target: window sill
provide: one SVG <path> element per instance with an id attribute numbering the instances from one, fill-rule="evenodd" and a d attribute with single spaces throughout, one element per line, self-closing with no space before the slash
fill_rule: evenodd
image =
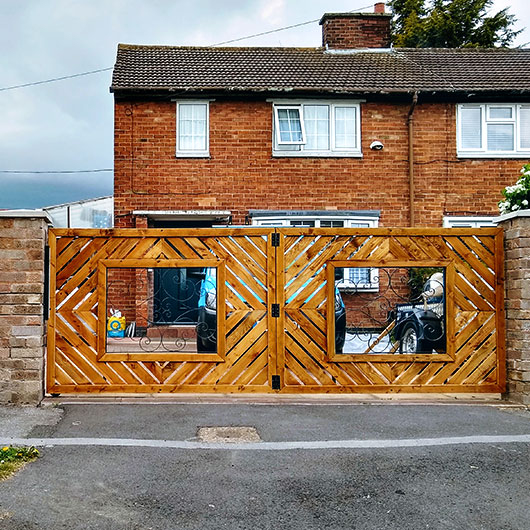
<path id="1" fill-rule="evenodd" d="M 210 154 L 209 152 L 205 153 L 183 152 L 177 152 L 175 156 L 177 157 L 175 158 L 210 158 Z"/>
<path id="2" fill-rule="evenodd" d="M 342 285 L 338 284 L 337 287 L 340 292 L 348 294 L 355 294 L 360 292 L 365 293 L 375 293 L 379 292 L 379 286 L 363 287 L 356 287 L 348 285 Z"/>
<path id="3" fill-rule="evenodd" d="M 272 151 L 272 157 L 275 158 L 317 158 L 363 158 L 362 152 L 328 152 L 318 153 L 292 152 L 284 152 Z"/>
<path id="4" fill-rule="evenodd" d="M 477 153 L 457 152 L 457 158 L 469 158 L 476 159 L 480 158 L 491 159 L 530 159 L 530 152 L 524 153 Z"/>

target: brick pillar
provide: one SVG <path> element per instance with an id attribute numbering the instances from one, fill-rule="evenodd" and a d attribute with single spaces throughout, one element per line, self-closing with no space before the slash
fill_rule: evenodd
<path id="1" fill-rule="evenodd" d="M 0 404 L 38 404 L 43 397 L 44 365 L 44 341 L 45 331 L 43 297 L 44 293 L 45 247 L 49 217 L 43 212 L 27 210 L 11 211 L 0 211 Z"/>
<path id="2" fill-rule="evenodd" d="M 507 370 L 507 387 L 508 397 L 514 401 L 530 405 L 530 211 L 522 211 L 517 213 L 511 213 L 500 217 L 499 225 L 504 228 L 505 271 L 506 340 Z"/>

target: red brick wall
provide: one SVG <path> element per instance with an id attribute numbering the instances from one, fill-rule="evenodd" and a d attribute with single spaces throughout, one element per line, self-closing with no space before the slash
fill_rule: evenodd
<path id="1" fill-rule="evenodd" d="M 322 46 L 337 49 L 360 48 L 389 48 L 391 40 L 390 37 L 390 22 L 391 16 L 382 14 L 359 14 L 351 15 L 345 14 L 342 16 L 332 15 L 328 18 L 325 14 L 322 20 Z"/>
<path id="2" fill-rule="evenodd" d="M 362 158 L 272 158 L 272 106 L 267 102 L 223 101 L 219 98 L 210 104 L 210 158 L 175 158 L 175 102 L 117 103 L 115 110 L 116 129 L 115 144 L 115 222 L 117 227 L 146 227 L 146 219 L 131 217 L 132 210 L 231 210 L 234 224 L 243 224 L 250 209 L 293 210 L 381 210 L 380 226 L 395 227 L 409 226 L 408 133 L 407 122 L 408 104 L 362 103 Z M 454 104 L 420 104 L 415 110 L 415 182 L 416 226 L 441 227 L 443 215 L 496 215 L 501 189 L 515 180 L 525 159 L 457 159 L 456 154 L 456 109 Z M 362 303 L 359 297 L 344 295 L 350 315 L 349 326 Z M 368 146 L 375 139 L 382 141 L 385 147 L 382 151 L 371 151 Z M 137 318 L 143 321 L 146 316 L 138 312 Z"/>
<path id="3" fill-rule="evenodd" d="M 396 304 L 410 303 L 409 270 L 396 268 L 381 268 L 376 271 L 380 283 L 377 293 L 360 291 L 356 293 L 341 293 L 346 310 L 347 328 L 362 328 L 381 329 L 388 325 L 387 319 L 389 311 L 395 309 Z"/>
<path id="4" fill-rule="evenodd" d="M 249 209 L 350 210 L 381 209 L 380 226 L 409 226 L 408 141 L 407 120 L 408 104 L 362 103 L 362 158 L 272 158 L 272 104 L 264 102 L 224 101 L 218 99 L 210 104 L 210 158 L 175 158 L 175 102 L 117 103 L 115 111 L 115 221 L 117 227 L 137 227 L 130 211 L 175 209 L 182 210 L 231 210 L 234 224 L 243 224 Z M 456 124 L 454 104 L 420 104 L 415 111 L 415 147 L 416 225 L 441 227 L 443 215 L 495 215 L 502 188 L 515 180 L 525 159 L 456 159 Z M 383 151 L 371 151 L 368 146 L 375 139 L 381 140 L 385 146 Z"/>

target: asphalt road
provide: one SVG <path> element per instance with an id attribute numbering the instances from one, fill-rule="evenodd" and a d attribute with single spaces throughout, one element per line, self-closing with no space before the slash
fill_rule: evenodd
<path id="1" fill-rule="evenodd" d="M 58 425 L 34 426 L 25 432 L 19 428 L 16 435 L 46 438 L 42 457 L 0 485 L 0 528 L 8 530 L 29 529 L 260 529 L 456 529 L 527 530 L 530 526 L 530 439 L 522 444 L 519 437 L 530 434 L 530 412 L 520 409 L 485 406 L 355 405 L 346 406 L 168 405 L 68 405 Z M 196 443 L 197 427 L 237 425 L 255 426 L 263 442 L 245 448 L 244 443 L 201 449 L 157 447 L 156 443 L 168 440 Z M 101 440 L 149 440 L 154 446 L 121 447 L 101 446 Z M 53 439 L 91 439 L 91 446 L 53 446 Z M 362 441 L 366 446 L 346 449 L 334 447 L 334 442 Z M 307 442 L 307 449 L 293 449 L 293 442 Z M 436 443 L 452 439 L 448 445 L 428 445 L 426 439 Z M 0 426 L 0 441 L 11 434 Z M 403 439 L 418 445 L 408 447 L 398 446 Z M 479 435 L 497 437 L 486 443 L 480 441 Z M 376 445 L 381 441 L 389 442 L 384 448 Z"/>

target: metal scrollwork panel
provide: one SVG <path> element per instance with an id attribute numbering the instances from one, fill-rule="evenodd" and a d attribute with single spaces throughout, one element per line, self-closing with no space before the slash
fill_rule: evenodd
<path id="1" fill-rule="evenodd" d="M 445 269 L 441 267 L 375 267 L 370 268 L 351 268 L 340 272 L 339 279 L 335 281 L 334 325 L 335 329 L 335 354 L 390 354 L 394 355 L 407 354 L 427 354 L 444 353 L 446 349 L 446 310 Z"/>

